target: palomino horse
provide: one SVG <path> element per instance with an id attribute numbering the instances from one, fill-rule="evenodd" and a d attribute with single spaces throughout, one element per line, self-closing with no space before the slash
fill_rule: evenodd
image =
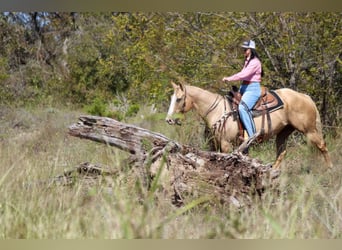
<path id="1" fill-rule="evenodd" d="M 178 122 L 171 117 L 176 113 L 185 113 L 194 108 L 204 120 L 214 136 L 215 140 L 222 152 L 227 152 L 231 151 L 232 144 L 237 141 L 239 134 L 239 130 L 236 119 L 234 119 L 232 109 L 226 98 L 218 94 L 209 92 L 198 87 L 182 84 L 178 85 L 172 82 L 174 90 L 166 119 L 166 122 L 172 125 Z M 264 134 L 266 139 L 276 134 L 277 159 L 285 154 L 286 145 L 286 141 L 288 137 L 293 131 L 297 130 L 305 134 L 309 141 L 317 147 L 323 155 L 328 167 L 333 167 L 322 133 L 320 116 L 314 102 L 309 96 L 287 88 L 283 88 L 275 91 L 282 100 L 284 104 L 283 108 L 270 113 L 272 124 L 271 130 L 266 126 L 264 129 Z M 257 132 L 261 130 L 261 116 L 254 118 L 256 128 Z M 224 120 L 223 126 L 219 129 L 218 123 L 222 124 L 222 120 Z"/>

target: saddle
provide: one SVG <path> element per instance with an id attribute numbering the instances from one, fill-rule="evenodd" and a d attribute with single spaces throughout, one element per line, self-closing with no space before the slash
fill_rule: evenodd
<path id="1" fill-rule="evenodd" d="M 271 120 L 270 113 L 282 108 L 284 106 L 283 102 L 279 96 L 277 95 L 275 91 L 270 90 L 266 87 L 262 86 L 261 89 L 261 94 L 258 100 L 254 106 L 251 111 L 252 116 L 255 117 L 262 116 L 261 137 L 258 141 L 263 140 L 263 136 L 265 132 L 265 117 L 267 117 L 268 127 L 268 131 L 272 131 L 272 124 Z M 230 90 L 227 96 L 226 96 L 229 101 L 232 107 L 231 107 L 235 114 L 234 118 L 238 121 L 239 127 L 239 133 L 240 137 L 243 137 L 243 131 L 244 129 L 239 117 L 238 107 L 240 103 L 242 96 L 237 86 L 233 86 L 231 92 Z"/>

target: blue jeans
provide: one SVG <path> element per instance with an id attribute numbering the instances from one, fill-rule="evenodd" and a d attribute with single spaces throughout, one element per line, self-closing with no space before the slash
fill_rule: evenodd
<path id="1" fill-rule="evenodd" d="M 238 108 L 239 110 L 240 118 L 247 132 L 249 137 L 253 136 L 256 132 L 256 130 L 254 122 L 252 115 L 250 111 L 254 106 L 258 100 L 261 94 L 261 90 L 260 83 L 258 82 L 252 82 L 249 84 L 242 84 L 240 88 L 240 93 L 242 94 L 242 98 Z"/>

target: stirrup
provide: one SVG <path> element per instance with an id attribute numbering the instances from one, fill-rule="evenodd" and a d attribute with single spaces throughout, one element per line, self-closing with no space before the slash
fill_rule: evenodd
<path id="1" fill-rule="evenodd" d="M 241 144 L 237 150 L 238 152 L 242 152 L 251 145 L 252 142 L 254 141 L 260 136 L 261 132 L 261 131 L 258 132 L 253 135 L 253 136 L 246 140 Z"/>

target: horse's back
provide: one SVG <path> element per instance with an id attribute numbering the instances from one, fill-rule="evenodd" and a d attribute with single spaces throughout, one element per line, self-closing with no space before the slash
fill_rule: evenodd
<path id="1" fill-rule="evenodd" d="M 303 93 L 287 88 L 276 89 L 275 91 L 286 105 L 286 106 L 292 110 L 299 111 L 316 111 L 316 106 L 312 99 L 309 95 Z"/>
<path id="2" fill-rule="evenodd" d="M 310 96 L 306 94 L 298 92 L 294 90 L 287 88 L 283 88 L 275 90 L 275 91 L 284 102 L 284 111 L 287 118 L 290 124 L 294 126 L 297 129 L 303 132 L 316 128 L 317 119 L 319 115 L 315 104 Z"/>

